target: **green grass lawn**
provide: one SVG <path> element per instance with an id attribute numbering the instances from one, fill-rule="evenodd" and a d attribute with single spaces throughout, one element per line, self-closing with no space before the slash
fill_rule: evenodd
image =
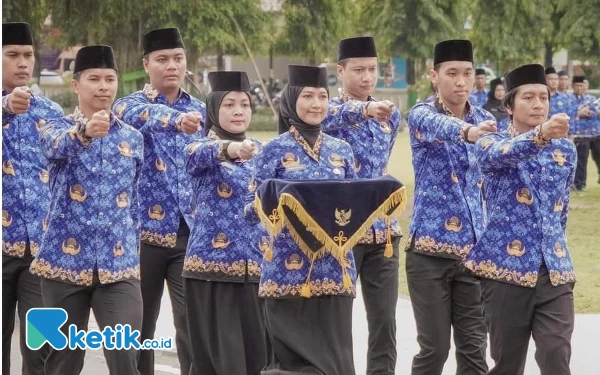
<path id="1" fill-rule="evenodd" d="M 577 274 L 577 283 L 574 291 L 576 312 L 581 313 L 600 313 L 600 186 L 595 164 L 590 158 L 588 165 L 588 176 L 587 189 L 584 193 L 572 194 L 571 199 L 567 231 L 568 243 Z M 412 201 L 414 186 L 414 177 L 412 167 L 411 154 L 407 132 L 401 132 L 398 136 L 389 164 L 388 171 L 407 186 L 408 205 L 401 221 L 403 231 L 407 233 L 412 209 Z M 400 292 L 404 295 L 408 295 L 403 255 L 401 256 L 400 279 Z M 266 140 L 275 136 L 276 132 L 256 132 L 251 135 L 260 140 Z M 401 243 L 400 248 L 404 250 L 406 236 Z"/>

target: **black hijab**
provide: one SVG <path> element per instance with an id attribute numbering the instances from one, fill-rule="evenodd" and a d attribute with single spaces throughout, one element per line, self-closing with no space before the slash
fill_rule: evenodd
<path id="1" fill-rule="evenodd" d="M 286 85 L 281 96 L 279 110 L 279 135 L 288 131 L 293 125 L 312 148 L 316 142 L 321 132 L 321 124 L 315 125 L 310 125 L 303 122 L 298 116 L 296 109 L 297 101 L 304 87 Z"/>
<path id="2" fill-rule="evenodd" d="M 238 133 L 231 133 L 222 128 L 219 123 L 219 112 L 222 101 L 225 96 L 232 91 L 213 91 L 208 95 L 207 102 L 207 116 L 205 124 L 205 133 L 207 136 L 211 129 L 221 140 L 239 141 L 240 142 L 246 139 L 246 132 Z M 244 91 L 248 96 L 250 98 L 249 93 Z"/>

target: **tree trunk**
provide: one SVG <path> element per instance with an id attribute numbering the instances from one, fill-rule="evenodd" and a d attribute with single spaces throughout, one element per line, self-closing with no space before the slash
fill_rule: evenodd
<path id="1" fill-rule="evenodd" d="M 553 45 L 552 47 L 549 43 L 545 43 L 544 49 L 545 47 L 544 58 L 544 63 L 545 67 L 551 67 L 553 64 Z"/>
<path id="2" fill-rule="evenodd" d="M 410 85 L 414 85 L 416 81 L 415 66 L 415 60 L 412 58 L 407 58 L 406 67 L 406 76 L 407 84 Z"/>
<path id="3" fill-rule="evenodd" d="M 224 55 L 222 47 L 219 46 L 217 49 L 217 70 L 221 71 L 226 69 L 225 68 L 224 59 Z"/>

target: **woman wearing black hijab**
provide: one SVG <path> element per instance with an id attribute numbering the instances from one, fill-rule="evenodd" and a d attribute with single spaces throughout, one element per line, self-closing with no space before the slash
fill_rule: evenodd
<path id="1" fill-rule="evenodd" d="M 486 110 L 492 114 L 496 120 L 497 123 L 499 123 L 503 120 L 509 116 L 502 104 L 502 99 L 506 92 L 502 78 L 495 78 L 490 83 L 490 89 L 488 93 L 488 97 L 487 102 L 482 108 Z"/>
<path id="2" fill-rule="evenodd" d="M 208 97 L 206 126 L 207 138 L 187 146 L 187 171 L 191 174 L 196 198 L 195 219 L 187 249 L 183 270 L 187 315 L 193 363 L 189 373 L 193 375 L 258 375 L 267 364 L 270 349 L 264 321 L 264 300 L 258 298 L 258 282 L 260 278 L 262 257 L 261 240 L 266 234 L 261 226 L 251 226 L 246 223 L 243 216 L 244 203 L 252 173 L 250 161 L 261 145 L 257 141 L 246 137 L 245 131 L 249 127 L 251 118 L 251 105 L 248 79 L 245 72 L 210 72 L 208 78 L 213 90 Z"/>
<path id="3" fill-rule="evenodd" d="M 259 288 L 259 296 L 265 299 L 266 324 L 273 347 L 273 360 L 262 375 L 324 374 L 329 375 L 354 375 L 352 336 L 352 304 L 355 293 L 356 270 L 351 250 L 341 263 L 329 253 L 312 261 L 294 240 L 286 227 L 274 240 L 270 255 L 265 254 Z M 325 134 L 321 130 L 321 124 L 327 115 L 329 107 L 326 70 L 322 68 L 290 65 L 288 69 L 290 83 L 284 88 L 280 103 L 279 136 L 268 142 L 253 160 L 255 166 L 251 191 L 267 179 L 299 180 L 356 179 L 353 152 L 347 143 Z M 246 200 L 246 217 L 249 222 L 258 223 L 259 219 L 253 206 L 254 194 L 250 193 Z"/>

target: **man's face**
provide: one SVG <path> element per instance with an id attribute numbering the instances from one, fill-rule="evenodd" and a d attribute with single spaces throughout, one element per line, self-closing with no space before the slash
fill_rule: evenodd
<path id="1" fill-rule="evenodd" d="M 78 96 L 80 107 L 88 108 L 96 112 L 103 110 L 110 111 L 117 92 L 118 85 L 117 72 L 113 69 L 99 69 L 87 69 L 81 72 L 79 80 L 72 80 L 72 89 Z"/>
<path id="2" fill-rule="evenodd" d="M 29 45 L 6 45 L 2 47 L 3 69 L 2 80 L 3 88 L 11 92 L 14 88 L 26 85 L 31 78 L 35 63 L 35 59 L 34 55 L 33 46 Z"/>
<path id="3" fill-rule="evenodd" d="M 508 113 L 513 116 L 513 122 L 529 128 L 533 128 L 543 123 L 547 117 L 549 109 L 549 96 L 547 86 L 542 84 L 527 84 L 519 87 L 515 96 L 512 109 L 507 108 Z"/>
<path id="4" fill-rule="evenodd" d="M 486 84 L 486 75 L 484 74 L 479 74 L 475 76 L 475 85 L 478 91 L 482 91 L 485 90 Z"/>
<path id="5" fill-rule="evenodd" d="M 560 76 L 559 77 L 559 90 L 562 91 L 566 91 L 568 88 L 569 78 L 570 77 L 566 75 L 562 75 Z"/>
<path id="6" fill-rule="evenodd" d="M 583 94 L 584 93 L 585 85 L 583 82 L 576 82 L 578 83 L 573 83 L 572 88 L 573 86 L 573 93 L 578 96 Z"/>
<path id="7" fill-rule="evenodd" d="M 450 61 L 439 64 L 438 71 L 434 70 L 430 70 L 430 78 L 444 101 L 450 104 L 457 105 L 465 104 L 473 88 L 475 79 L 473 65 L 471 62 L 461 61 Z"/>
<path id="8" fill-rule="evenodd" d="M 171 91 L 180 87 L 184 80 L 187 67 L 185 52 L 183 48 L 170 49 L 160 50 L 149 53 L 143 61 L 144 69 L 149 76 L 151 85 L 160 92 Z"/>
<path id="9" fill-rule="evenodd" d="M 552 73 L 550 74 L 546 74 L 546 83 L 549 88 L 552 92 L 556 91 L 558 89 L 559 79 L 558 75 L 556 73 Z"/>
<path id="10" fill-rule="evenodd" d="M 346 60 L 345 66 L 339 65 L 337 67 L 337 72 L 342 81 L 343 87 L 345 92 L 356 99 L 365 100 L 372 94 L 377 81 L 377 57 L 366 57 L 364 58 L 350 58 Z"/>

